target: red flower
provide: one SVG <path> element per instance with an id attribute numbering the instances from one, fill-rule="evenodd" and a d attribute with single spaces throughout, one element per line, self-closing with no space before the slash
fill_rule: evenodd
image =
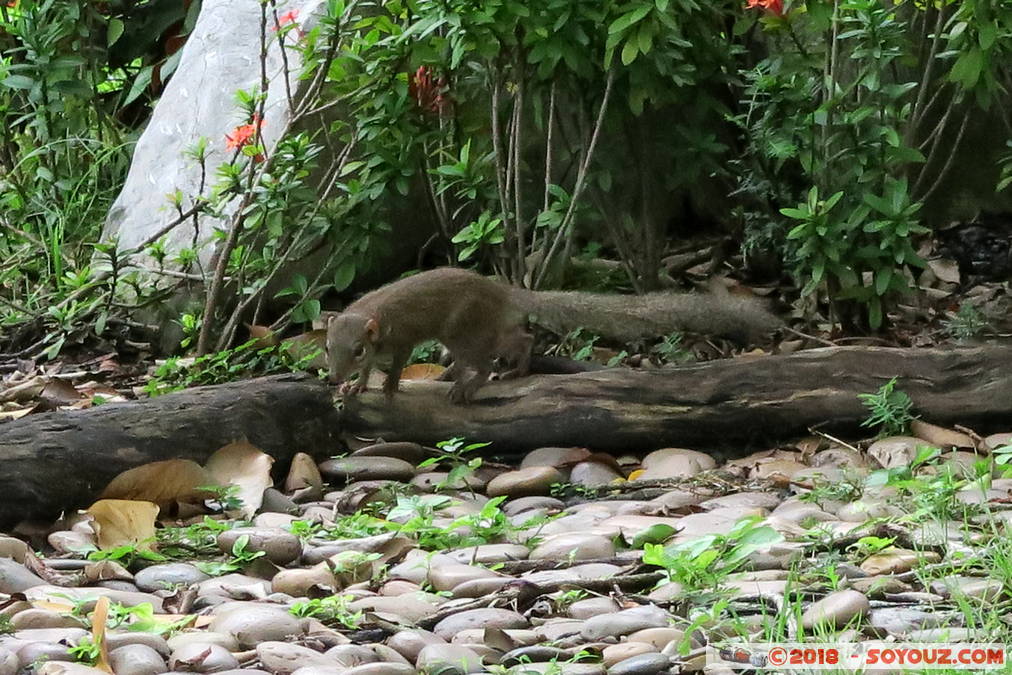
<path id="1" fill-rule="evenodd" d="M 225 136 L 226 142 L 226 148 L 230 150 L 238 150 L 254 141 L 263 124 L 258 115 L 254 114 L 251 122 L 249 123 L 237 126 L 233 131 Z M 263 156 L 257 155 L 253 161 L 261 161 Z"/>
<path id="2" fill-rule="evenodd" d="M 443 94 L 447 89 L 446 78 L 440 77 L 434 81 L 429 67 L 423 65 L 419 67 L 409 81 L 409 94 L 416 102 L 421 109 L 430 112 L 443 113 L 449 105 L 449 98 Z"/>
<path id="3" fill-rule="evenodd" d="M 285 12 L 278 18 L 278 22 L 272 30 L 277 31 L 288 24 L 295 23 L 299 14 L 299 9 L 292 9 Z"/>
<path id="4" fill-rule="evenodd" d="M 784 17 L 785 13 L 783 5 L 783 0 L 747 0 L 747 9 L 753 9 L 760 8 L 765 10 L 778 17 Z"/>

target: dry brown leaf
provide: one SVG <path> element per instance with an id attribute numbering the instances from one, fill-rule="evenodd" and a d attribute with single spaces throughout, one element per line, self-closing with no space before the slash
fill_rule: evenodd
<path id="1" fill-rule="evenodd" d="M 402 370 L 401 377 L 402 380 L 436 380 L 445 372 L 446 368 L 438 364 L 428 363 L 420 363 L 407 366 Z"/>
<path id="2" fill-rule="evenodd" d="M 106 550 L 125 545 L 134 545 L 140 550 L 151 550 L 155 535 L 155 522 L 159 509 L 153 502 L 112 499 L 104 499 L 94 503 L 87 511 L 94 519 L 99 549 Z"/>
<path id="3" fill-rule="evenodd" d="M 282 343 L 287 352 L 295 359 L 299 359 L 314 355 L 313 359 L 308 363 L 308 368 L 327 368 L 325 353 L 326 329 L 317 329 L 286 339 Z"/>
<path id="4" fill-rule="evenodd" d="M 108 596 L 103 595 L 98 598 L 91 618 L 92 626 L 92 644 L 99 646 L 99 656 L 94 667 L 109 673 L 113 673 L 108 658 L 108 650 L 105 637 L 110 602 Z"/>
<path id="5" fill-rule="evenodd" d="M 192 460 L 175 459 L 149 463 L 126 471 L 114 478 L 107 486 L 99 499 L 139 500 L 153 502 L 163 509 L 167 509 L 177 502 L 193 502 L 208 498 L 212 494 L 198 488 L 213 484 L 214 480 L 208 471 Z"/>
<path id="6" fill-rule="evenodd" d="M 54 409 L 60 406 L 66 406 L 80 401 L 83 397 L 81 393 L 70 383 L 61 379 L 50 379 L 46 384 L 40 395 L 41 402 L 49 409 Z"/>
<path id="7" fill-rule="evenodd" d="M 84 577 L 90 582 L 94 583 L 111 579 L 127 581 L 132 581 L 134 577 L 125 567 L 113 560 L 102 560 L 88 563 L 83 570 Z"/>
<path id="8" fill-rule="evenodd" d="M 960 284 L 960 274 L 958 264 L 955 260 L 941 258 L 927 261 L 928 266 L 937 278 L 942 281 L 953 284 Z"/>
<path id="9" fill-rule="evenodd" d="M 213 454 L 208 460 L 205 467 L 216 484 L 224 486 L 231 485 L 239 486 L 238 498 L 243 502 L 242 512 L 244 516 L 251 516 L 256 513 L 262 503 L 264 491 L 273 484 L 270 474 L 274 459 L 244 439 L 224 446 Z"/>
<path id="10" fill-rule="evenodd" d="M 38 408 L 38 404 L 31 406 L 9 410 L 0 411 L 0 421 L 9 420 L 17 420 L 33 412 Z"/>
<path id="11" fill-rule="evenodd" d="M 269 327 L 260 325 L 250 325 L 246 324 L 251 339 L 256 341 L 255 348 L 260 349 L 278 345 L 278 339 L 275 333 Z"/>
<path id="12" fill-rule="evenodd" d="M 935 446 L 944 447 L 974 448 L 973 439 L 967 434 L 928 423 L 921 420 L 913 420 L 910 425 L 912 434 L 918 438 L 922 439 Z"/>
<path id="13" fill-rule="evenodd" d="M 21 402 L 37 399 L 47 384 L 47 378 L 40 376 L 34 376 L 24 381 L 13 385 L 0 392 L 0 402 L 14 401 Z"/>

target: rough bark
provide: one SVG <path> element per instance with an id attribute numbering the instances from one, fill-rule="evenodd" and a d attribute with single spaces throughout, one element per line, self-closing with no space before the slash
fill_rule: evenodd
<path id="1" fill-rule="evenodd" d="M 319 380 L 297 375 L 284 375 L 216 386 L 206 386 L 138 402 L 108 404 L 81 411 L 63 411 L 34 415 L 0 426 L 0 528 L 28 517 L 51 518 L 64 509 L 88 505 L 117 473 L 149 462 L 177 458 L 191 459 L 201 463 L 218 448 L 243 437 L 276 459 L 275 469 L 284 472 L 291 457 L 298 451 L 321 455 L 338 451 L 338 417 L 329 388 Z"/>
<path id="2" fill-rule="evenodd" d="M 816 349 L 790 355 L 746 357 L 688 365 L 655 371 L 613 369 L 562 376 L 543 376 L 486 385 L 470 407 L 452 406 L 444 395 L 448 384 L 436 382 L 407 382 L 389 405 L 379 393 L 368 392 L 346 402 L 342 422 L 345 429 L 363 435 L 431 443 L 456 436 L 491 442 L 498 451 L 521 451 L 542 446 L 579 446 L 612 451 L 638 451 L 667 446 L 710 448 L 787 438 L 818 424 L 833 430 L 852 430 L 868 415 L 857 394 L 873 392 L 895 375 L 900 388 L 911 396 L 916 412 L 933 423 L 960 423 L 984 430 L 1012 428 L 1012 347 L 985 346 L 959 349 L 911 349 L 852 347 Z"/>

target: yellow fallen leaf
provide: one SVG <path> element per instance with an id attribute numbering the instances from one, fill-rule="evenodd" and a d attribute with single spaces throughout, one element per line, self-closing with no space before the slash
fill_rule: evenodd
<path id="1" fill-rule="evenodd" d="M 256 513 L 262 503 L 264 490 L 273 485 L 270 473 L 274 459 L 244 439 L 227 445 L 215 452 L 208 460 L 205 466 L 214 483 L 223 486 L 234 485 L 238 487 L 238 498 L 242 503 L 242 514 L 248 517 Z"/>
<path id="2" fill-rule="evenodd" d="M 143 501 L 105 499 L 94 503 L 87 511 L 94 518 L 94 526 L 97 532 L 97 541 L 100 549 L 107 550 L 126 545 L 134 545 L 140 550 L 151 550 L 155 534 L 155 520 L 160 509 L 154 503 Z"/>
<path id="3" fill-rule="evenodd" d="M 637 480 L 645 471 L 644 469 L 639 469 L 630 473 L 628 480 L 633 481 Z"/>
<path id="4" fill-rule="evenodd" d="M 402 380 L 436 380 L 445 372 L 446 368 L 438 364 L 428 363 L 421 363 L 408 366 L 402 370 L 401 377 Z"/>
<path id="5" fill-rule="evenodd" d="M 208 492 L 199 488 L 212 484 L 214 480 L 206 470 L 192 460 L 175 459 L 149 463 L 126 471 L 114 478 L 107 486 L 99 499 L 115 499 L 149 501 L 166 510 L 177 502 L 191 502 L 200 501 L 212 495 Z"/>
<path id="6" fill-rule="evenodd" d="M 105 638 L 105 634 L 109 609 L 109 597 L 103 595 L 98 598 L 91 618 L 92 626 L 92 644 L 99 646 L 99 656 L 94 667 L 109 673 L 113 673 L 108 658 L 108 650 Z"/>

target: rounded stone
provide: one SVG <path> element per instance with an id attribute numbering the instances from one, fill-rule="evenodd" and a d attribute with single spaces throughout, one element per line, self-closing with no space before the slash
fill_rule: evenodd
<path id="1" fill-rule="evenodd" d="M 608 675 L 655 675 L 670 668 L 672 663 L 669 657 L 660 653 L 644 653 L 621 661 L 608 668 Z"/>
<path id="2" fill-rule="evenodd" d="M 11 626 L 17 630 L 57 628 L 84 628 L 82 622 L 75 617 L 50 610 L 34 608 L 18 612 L 10 620 Z"/>
<path id="3" fill-rule="evenodd" d="M 232 635 L 243 649 L 251 649 L 261 642 L 272 641 L 283 641 L 291 636 L 302 635 L 301 622 L 282 607 L 252 603 L 231 603 L 217 607 L 208 629 L 217 632 Z"/>
<path id="4" fill-rule="evenodd" d="M 502 629 L 519 628 L 524 628 L 528 626 L 528 622 L 523 616 L 516 612 L 504 609 L 492 608 L 483 608 L 479 609 L 466 610 L 447 617 L 442 620 L 434 627 L 433 632 L 443 639 L 449 640 L 458 632 L 473 628 L 498 628 Z"/>
<path id="5" fill-rule="evenodd" d="M 509 500 L 502 505 L 502 511 L 508 516 L 515 516 L 528 511 L 544 510 L 545 511 L 556 512 L 561 511 L 565 508 L 565 504 L 560 500 L 556 498 L 548 496 L 529 496 Z"/>
<path id="6" fill-rule="evenodd" d="M 256 651 L 261 663 L 268 671 L 282 675 L 287 675 L 303 667 L 322 667 L 326 668 L 340 666 L 336 660 L 317 651 L 291 643 L 275 641 L 262 642 L 256 646 Z"/>
<path id="7" fill-rule="evenodd" d="M 0 594 L 10 595 L 22 592 L 30 588 L 46 585 L 45 581 L 30 571 L 22 564 L 10 558 L 0 558 Z"/>
<path id="8" fill-rule="evenodd" d="M 376 663 L 363 664 L 344 671 L 344 675 L 414 675 L 418 672 L 414 667 L 409 664 L 385 662 L 378 662 Z"/>
<path id="9" fill-rule="evenodd" d="M 133 644 L 120 647 L 109 652 L 109 663 L 116 675 L 158 675 L 167 671 L 167 667 L 165 661 L 157 651 L 143 644 Z"/>
<path id="10" fill-rule="evenodd" d="M 590 488 L 602 487 L 624 478 L 622 474 L 609 465 L 601 462 L 588 461 L 579 463 L 571 468 L 569 481 L 570 483 Z"/>
<path id="11" fill-rule="evenodd" d="M 387 639 L 386 644 L 410 662 L 415 663 L 422 649 L 429 645 L 446 644 L 445 640 L 430 631 L 419 629 L 400 630 Z"/>
<path id="12" fill-rule="evenodd" d="M 531 552 L 529 558 L 533 560 L 587 560 L 609 558 L 615 556 L 615 546 L 611 539 L 598 534 L 576 533 L 551 536 L 547 538 Z"/>
<path id="13" fill-rule="evenodd" d="M 413 442 L 382 442 L 363 447 L 351 453 L 350 457 L 382 457 L 399 459 L 413 464 L 417 464 L 431 456 L 432 452 L 421 445 Z"/>
<path id="14" fill-rule="evenodd" d="M 352 456 L 346 458 L 326 460 L 319 465 L 321 473 L 330 480 L 345 481 L 389 480 L 404 482 L 410 481 L 415 476 L 415 469 L 413 465 L 405 460 L 392 457 L 380 456 Z"/>
<path id="15" fill-rule="evenodd" d="M 583 638 L 592 641 L 596 641 L 608 637 L 617 637 L 627 635 L 647 628 L 664 627 L 668 625 L 670 616 L 666 611 L 655 605 L 645 605 L 613 613 L 596 616 L 585 621 L 580 633 Z"/>
<path id="16" fill-rule="evenodd" d="M 477 567 L 453 562 L 451 563 L 436 563 L 429 568 L 428 579 L 433 588 L 440 592 L 451 591 L 460 584 L 478 579 L 502 578 L 495 572 L 483 567 Z"/>
<path id="17" fill-rule="evenodd" d="M 470 673 L 477 673 L 483 670 L 482 660 L 475 651 L 461 645 L 445 644 L 431 644 L 424 647 L 419 654 L 416 661 L 416 667 L 425 671 L 431 675 L 466 675 Z"/>
<path id="18" fill-rule="evenodd" d="M 614 613 L 621 610 L 619 603 L 614 598 L 601 596 L 576 601 L 569 606 L 567 613 L 570 618 L 581 620 L 588 619 L 598 615 Z"/>
<path id="19" fill-rule="evenodd" d="M 236 658 L 228 651 L 218 645 L 203 643 L 192 643 L 183 646 L 173 652 L 170 658 L 169 665 L 172 670 L 202 673 L 211 673 L 238 668 L 239 664 Z"/>
<path id="20" fill-rule="evenodd" d="M 16 655 L 11 651 L 3 647 L 0 647 L 0 675 L 16 675 L 19 669 L 19 661 Z"/>
<path id="21" fill-rule="evenodd" d="M 302 542 L 296 535 L 279 528 L 269 528 L 241 527 L 220 533 L 217 538 L 217 543 L 220 550 L 227 553 L 231 552 L 237 540 L 241 537 L 249 537 L 244 550 L 250 552 L 264 552 L 266 558 L 276 565 L 283 566 L 299 558 L 302 554 Z"/>
<path id="22" fill-rule="evenodd" d="M 644 642 L 621 642 L 621 643 L 605 647 L 602 652 L 602 663 L 608 668 L 616 664 L 636 656 L 644 654 L 653 653 L 657 651 L 651 644 Z"/>
<path id="23" fill-rule="evenodd" d="M 552 485 L 563 482 L 565 478 L 555 467 L 535 466 L 501 474 L 489 481 L 486 492 L 489 497 L 506 496 L 510 497 L 548 495 Z"/>
<path id="24" fill-rule="evenodd" d="M 529 555 L 529 549 L 525 546 L 517 544 L 487 544 L 463 549 L 450 550 L 444 554 L 463 564 L 493 564 L 527 559 Z"/>
<path id="25" fill-rule="evenodd" d="M 282 570 L 273 577 L 271 584 L 273 592 L 284 593 L 293 597 L 304 597 L 309 596 L 311 590 L 316 589 L 332 592 L 338 585 L 334 574 L 326 563 L 320 563 L 309 568 L 291 569 Z"/>
<path id="26" fill-rule="evenodd" d="M 229 634 L 212 631 L 191 631 L 179 633 L 167 639 L 167 645 L 170 651 L 174 651 L 187 644 L 198 643 L 214 644 L 222 647 L 231 652 L 240 651 L 238 640 L 233 636 Z"/>
<path id="27" fill-rule="evenodd" d="M 210 578 L 207 574 L 203 572 L 193 565 L 179 562 L 181 563 L 168 563 L 152 565 L 137 572 L 134 578 L 134 583 L 140 590 L 149 592 L 169 590 L 179 587 L 187 588 Z"/>
<path id="28" fill-rule="evenodd" d="M 802 615 L 801 620 L 802 629 L 811 630 L 817 627 L 833 629 L 843 629 L 853 622 L 855 623 L 866 617 L 870 609 L 870 603 L 866 596 L 854 590 L 842 590 L 830 594 L 809 606 Z"/>

